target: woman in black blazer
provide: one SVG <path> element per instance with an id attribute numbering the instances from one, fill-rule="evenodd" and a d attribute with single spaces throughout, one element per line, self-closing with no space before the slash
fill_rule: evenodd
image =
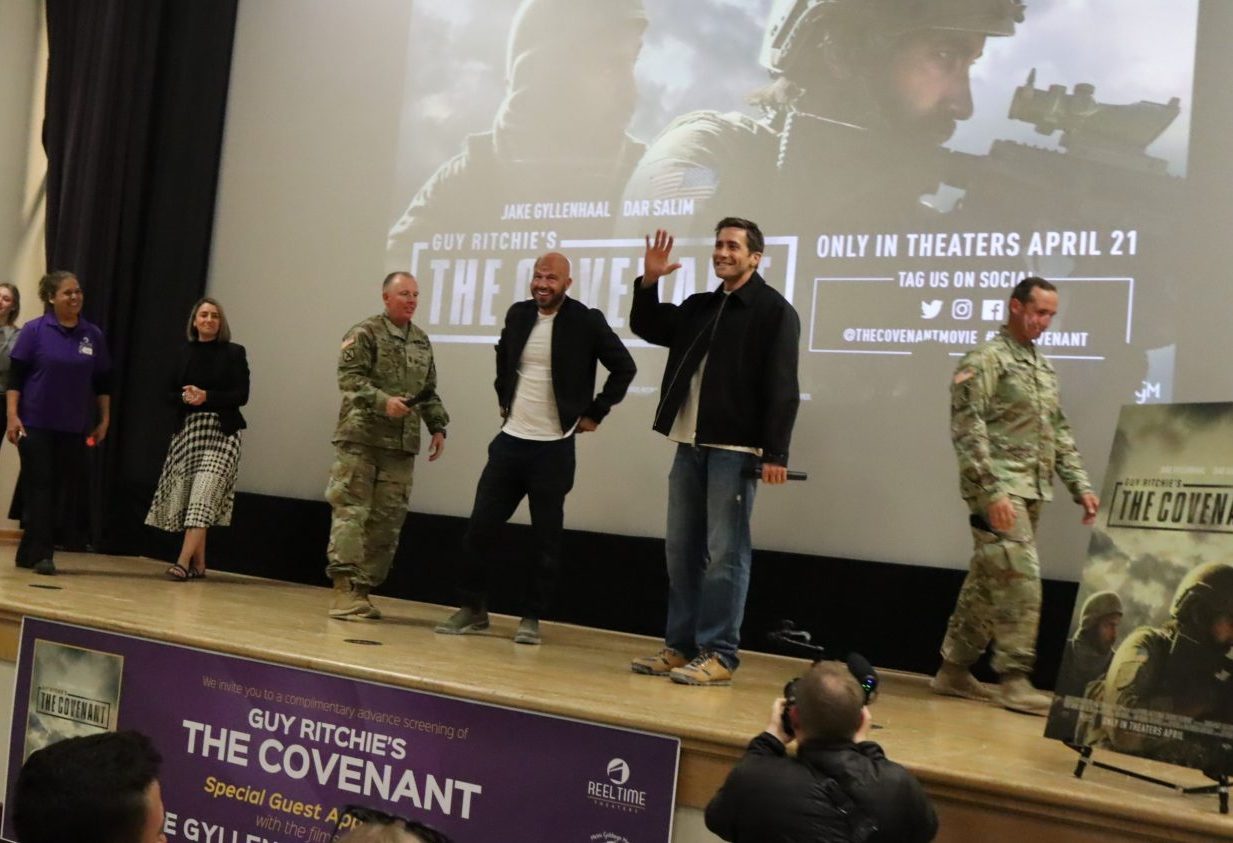
<path id="1" fill-rule="evenodd" d="M 208 296 L 193 305 L 187 329 L 188 342 L 176 360 L 170 374 L 167 397 L 177 407 L 178 423 L 145 524 L 171 532 L 185 533 L 179 557 L 166 573 L 172 580 L 183 581 L 205 578 L 206 532 L 209 526 L 230 524 L 240 452 L 240 430 L 247 426 L 239 408 L 247 403 L 249 392 L 249 371 L 244 347 L 230 341 L 230 328 L 220 304 Z"/>

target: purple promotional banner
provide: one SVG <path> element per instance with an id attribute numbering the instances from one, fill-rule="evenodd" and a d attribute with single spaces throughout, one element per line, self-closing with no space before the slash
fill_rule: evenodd
<path id="1" fill-rule="evenodd" d="M 32 752 L 59 739 L 114 729 L 136 729 L 149 735 L 165 758 L 160 780 L 167 816 L 167 839 L 206 843 L 325 843 L 331 839 L 341 806 L 355 804 L 418 820 L 462 843 L 495 841 L 629 843 L 670 840 L 679 747 L 678 739 L 457 699 L 113 633 L 28 618 L 24 622 L 17 670 L 10 749 L 9 796 L 22 762 Z M 15 840 L 7 812 L 2 826 L 4 840 Z"/>

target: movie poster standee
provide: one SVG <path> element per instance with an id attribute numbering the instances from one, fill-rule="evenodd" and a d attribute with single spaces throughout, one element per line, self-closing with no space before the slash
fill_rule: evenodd
<path id="1" fill-rule="evenodd" d="M 1093 766 L 1189 795 L 1216 794 L 1220 813 L 1227 814 L 1233 758 L 1233 402 L 1136 405 L 1122 407 L 1103 490 L 1101 512 L 1090 543 L 1045 733 L 1080 754 L 1073 775 L 1079 779 Z M 1215 784 L 1189 787 L 1105 760 L 1107 750 L 1198 770 Z"/>

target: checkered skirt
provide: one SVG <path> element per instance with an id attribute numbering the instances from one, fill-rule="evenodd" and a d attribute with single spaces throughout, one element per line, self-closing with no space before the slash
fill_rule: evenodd
<path id="1" fill-rule="evenodd" d="M 182 429 L 172 439 L 153 500 L 145 521 L 147 525 L 171 532 L 179 532 L 188 528 L 228 525 L 231 519 L 241 446 L 239 433 L 228 436 L 223 433 L 216 412 L 189 413 Z"/>

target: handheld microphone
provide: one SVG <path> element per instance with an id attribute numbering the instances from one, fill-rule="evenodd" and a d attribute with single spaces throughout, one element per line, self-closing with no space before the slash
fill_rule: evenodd
<path id="1" fill-rule="evenodd" d="M 425 400 L 433 393 L 433 388 L 426 386 L 419 392 L 413 396 L 401 398 L 402 402 L 409 409 L 413 408 L 420 403 Z"/>
<path id="2" fill-rule="evenodd" d="M 808 479 L 808 473 L 804 471 L 787 470 L 787 480 L 792 481 L 804 481 Z M 742 471 L 741 476 L 746 479 L 752 479 L 757 480 L 761 479 L 762 473 L 760 468 L 749 468 Z"/>

